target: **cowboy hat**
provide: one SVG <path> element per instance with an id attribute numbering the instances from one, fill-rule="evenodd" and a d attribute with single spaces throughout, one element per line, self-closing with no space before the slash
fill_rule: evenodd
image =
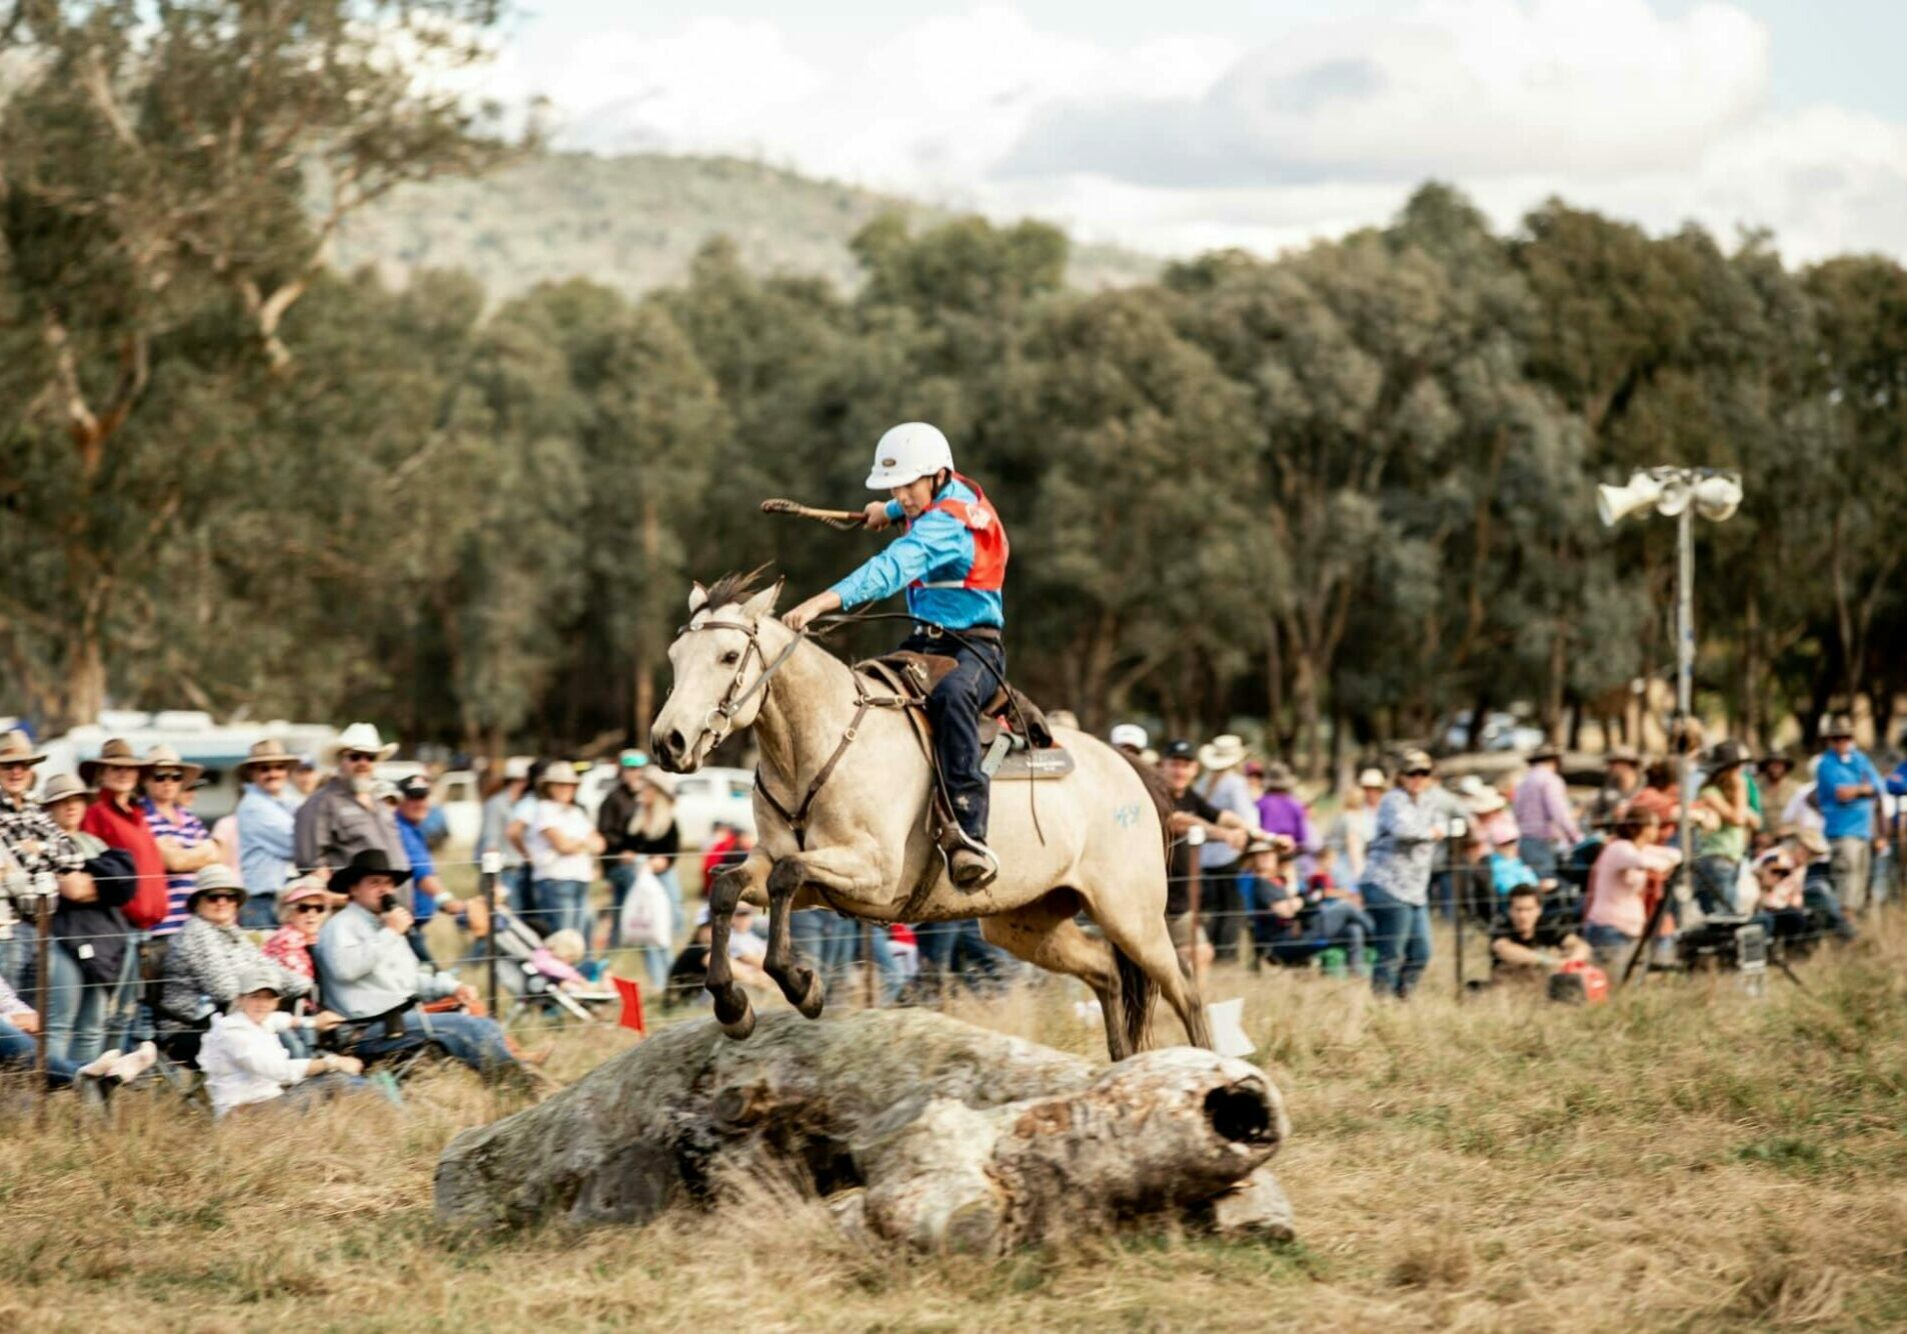
<path id="1" fill-rule="evenodd" d="M 544 770 L 537 783 L 537 791 L 543 792 L 553 785 L 579 786 L 581 779 L 573 764 L 564 760 L 557 760 L 550 763 Z"/>
<path id="2" fill-rule="evenodd" d="M 215 893 L 232 895 L 242 904 L 247 896 L 247 891 L 235 872 L 223 862 L 217 862 L 204 867 L 197 872 L 194 878 L 194 886 L 187 899 L 185 907 L 188 913 L 194 912 L 201 898 Z"/>
<path id="3" fill-rule="evenodd" d="M 106 767 L 148 768 L 152 763 L 151 759 L 137 756 L 130 744 L 121 738 L 112 738 L 105 742 L 98 757 L 81 762 L 78 768 L 79 778 L 90 786 L 96 786 L 99 771 Z"/>
<path id="4" fill-rule="evenodd" d="M 1852 717 L 1843 713 L 1829 716 L 1822 730 L 1823 739 L 1832 740 L 1843 737 L 1852 738 L 1856 735 Z"/>
<path id="5" fill-rule="evenodd" d="M 1607 751 L 1604 758 L 1605 766 L 1623 763 L 1638 767 L 1641 762 L 1640 755 L 1632 748 L 1625 746 L 1618 746 Z"/>
<path id="6" fill-rule="evenodd" d="M 1295 785 L 1295 775 L 1288 765 L 1278 759 L 1267 762 L 1264 771 L 1264 783 L 1267 790 L 1273 792 L 1289 792 Z"/>
<path id="7" fill-rule="evenodd" d="M 1781 764 L 1792 770 L 1795 766 L 1794 757 L 1787 750 L 1770 750 L 1757 760 L 1757 767 L 1764 769 L 1770 765 Z"/>
<path id="8" fill-rule="evenodd" d="M 1830 848 L 1825 836 L 1819 831 L 1803 826 L 1796 826 L 1785 831 L 1781 836 L 1793 842 L 1807 852 L 1813 860 L 1829 855 Z"/>
<path id="9" fill-rule="evenodd" d="M 396 742 L 384 743 L 375 725 L 364 722 L 355 722 L 350 725 L 324 748 L 327 760 L 335 762 L 342 753 L 349 751 L 373 754 L 380 760 L 389 759 L 399 748 Z"/>
<path id="10" fill-rule="evenodd" d="M 168 745 L 160 744 L 152 747 L 146 755 L 146 762 L 150 769 L 175 769 L 182 772 L 184 785 L 190 787 L 204 772 L 204 766 L 184 761 L 176 749 Z"/>
<path id="11" fill-rule="evenodd" d="M 1731 739 L 1726 739 L 1714 744 L 1706 758 L 1707 767 L 1713 773 L 1744 764 L 1751 758 L 1747 749 L 1741 742 Z"/>
<path id="12" fill-rule="evenodd" d="M 1209 771 L 1220 771 L 1236 766 L 1245 758 L 1246 749 L 1241 737 L 1233 734 L 1221 734 L 1213 739 L 1210 743 L 1199 748 L 1197 757 L 1201 767 Z"/>
<path id="13" fill-rule="evenodd" d="M 1473 815 L 1482 816 L 1490 815 L 1504 810 L 1509 804 L 1500 792 L 1493 789 L 1486 790 L 1467 800 L 1466 804 Z"/>
<path id="14" fill-rule="evenodd" d="M 0 735 L 0 763 L 21 763 L 36 765 L 46 760 L 46 753 L 34 749 L 32 742 L 23 729 L 13 728 Z"/>
<path id="15" fill-rule="evenodd" d="M 387 853 L 382 848 L 370 848 L 355 854 L 345 867 L 333 873 L 328 886 L 330 892 L 347 893 L 362 880 L 372 875 L 386 876 L 396 885 L 400 885 L 412 878 L 409 867 L 398 868 L 392 865 Z"/>
<path id="16" fill-rule="evenodd" d="M 1559 760 L 1563 757 L 1561 747 L 1552 741 L 1545 741 L 1540 743 L 1528 753 L 1526 757 L 1527 761 L 1533 763 L 1548 760 Z"/>
<path id="17" fill-rule="evenodd" d="M 86 785 L 73 775 L 63 773 L 54 775 L 45 782 L 37 803 L 43 807 L 49 807 L 63 800 L 74 797 L 89 797 L 94 795 L 94 789 Z"/>
<path id="18" fill-rule="evenodd" d="M 1373 789 L 1381 789 L 1387 786 L 1387 780 L 1382 770 L 1375 767 L 1367 767 L 1358 776 L 1357 784 L 1360 788 Z"/>
<path id="19" fill-rule="evenodd" d="M 300 757 L 286 750 L 282 741 L 276 738 L 267 738 L 252 744 L 245 758 L 234 767 L 234 772 L 239 782 L 249 781 L 249 772 L 253 767 L 268 764 L 281 764 L 289 770 L 297 765 Z"/>

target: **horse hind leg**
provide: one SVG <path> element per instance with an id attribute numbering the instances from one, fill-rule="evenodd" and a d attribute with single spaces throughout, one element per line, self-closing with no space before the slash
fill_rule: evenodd
<path id="1" fill-rule="evenodd" d="M 1151 1045 L 1145 1025 L 1154 992 L 1162 994 L 1179 1019 L 1190 1045 L 1211 1050 L 1212 1042 L 1205 1013 L 1195 982 L 1182 969 L 1163 914 L 1133 920 L 1097 904 L 1091 911 L 1110 944 L 1146 981 L 1140 988 L 1128 984 L 1128 992 L 1139 991 L 1144 995 L 1131 998 L 1132 1039 L 1141 1050 Z"/>
<path id="2" fill-rule="evenodd" d="M 981 918 L 980 926 L 985 938 L 1026 961 L 1046 970 L 1081 978 L 1093 991 L 1101 1004 L 1110 1058 L 1116 1062 L 1134 1053 L 1126 1025 L 1122 979 L 1113 948 L 1104 940 L 1087 935 L 1073 919 L 1080 905 L 1077 893 L 1063 888 L 1017 910 Z"/>
<path id="3" fill-rule="evenodd" d="M 798 858 L 787 858 L 777 863 L 768 878 L 769 912 L 769 934 L 764 970 L 778 985 L 789 1002 L 806 1018 L 817 1019 L 824 1008 L 825 987 L 817 972 L 796 960 L 793 948 L 790 918 L 794 897 L 806 878 L 806 869 Z"/>

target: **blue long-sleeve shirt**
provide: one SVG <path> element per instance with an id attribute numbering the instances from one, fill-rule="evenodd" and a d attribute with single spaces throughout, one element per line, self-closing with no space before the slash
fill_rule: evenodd
<path id="1" fill-rule="evenodd" d="M 236 810 L 239 844 L 241 876 L 249 895 L 275 895 L 286 883 L 293 868 L 295 813 L 301 802 L 294 790 L 273 798 L 254 784 L 248 784 Z"/>
<path id="2" fill-rule="evenodd" d="M 400 811 L 395 818 L 398 833 L 411 864 L 412 878 L 411 910 L 416 923 L 421 925 L 433 918 L 437 907 L 434 895 L 423 890 L 420 881 L 434 875 L 434 862 L 428 844 L 424 825 L 414 824 Z"/>
<path id="3" fill-rule="evenodd" d="M 1907 796 L 1907 760 L 1903 760 L 1887 778 L 1886 783 L 1886 791 L 1890 794 L 1896 796 Z"/>
<path id="4" fill-rule="evenodd" d="M 830 588 L 848 609 L 906 591 L 908 610 L 919 621 L 961 630 L 980 626 L 1003 627 L 1003 602 L 999 591 L 954 587 L 909 587 L 917 580 L 925 584 L 958 583 L 969 575 L 976 555 L 973 534 L 950 513 L 931 510 L 912 522 L 905 534 Z M 979 497 L 956 477 L 936 492 L 935 498 L 976 503 Z M 888 503 L 889 519 L 900 517 L 898 502 Z"/>

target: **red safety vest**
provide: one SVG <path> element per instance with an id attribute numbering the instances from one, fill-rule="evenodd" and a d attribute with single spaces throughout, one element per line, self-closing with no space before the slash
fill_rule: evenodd
<path id="1" fill-rule="evenodd" d="M 980 487 L 970 479 L 956 473 L 952 476 L 972 491 L 977 500 L 968 502 L 955 498 L 945 498 L 934 501 L 922 512 L 944 511 L 956 518 L 973 536 L 975 551 L 971 568 L 964 579 L 944 581 L 913 581 L 912 588 L 966 588 L 997 592 L 1003 589 L 1009 554 L 1009 541 L 1004 526 Z"/>

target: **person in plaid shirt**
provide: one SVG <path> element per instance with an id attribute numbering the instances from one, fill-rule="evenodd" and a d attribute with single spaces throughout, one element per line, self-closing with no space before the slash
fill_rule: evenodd
<path id="1" fill-rule="evenodd" d="M 4 878 L 0 893 L 0 976 L 21 990 L 30 986 L 35 937 L 32 923 L 22 920 L 12 897 L 31 888 L 32 877 L 46 870 L 62 876 L 82 870 L 82 862 L 77 849 L 62 839 L 52 820 L 30 796 L 34 783 L 33 768 L 44 761 L 45 754 L 35 751 L 25 732 L 15 729 L 0 736 L 0 873 Z"/>

